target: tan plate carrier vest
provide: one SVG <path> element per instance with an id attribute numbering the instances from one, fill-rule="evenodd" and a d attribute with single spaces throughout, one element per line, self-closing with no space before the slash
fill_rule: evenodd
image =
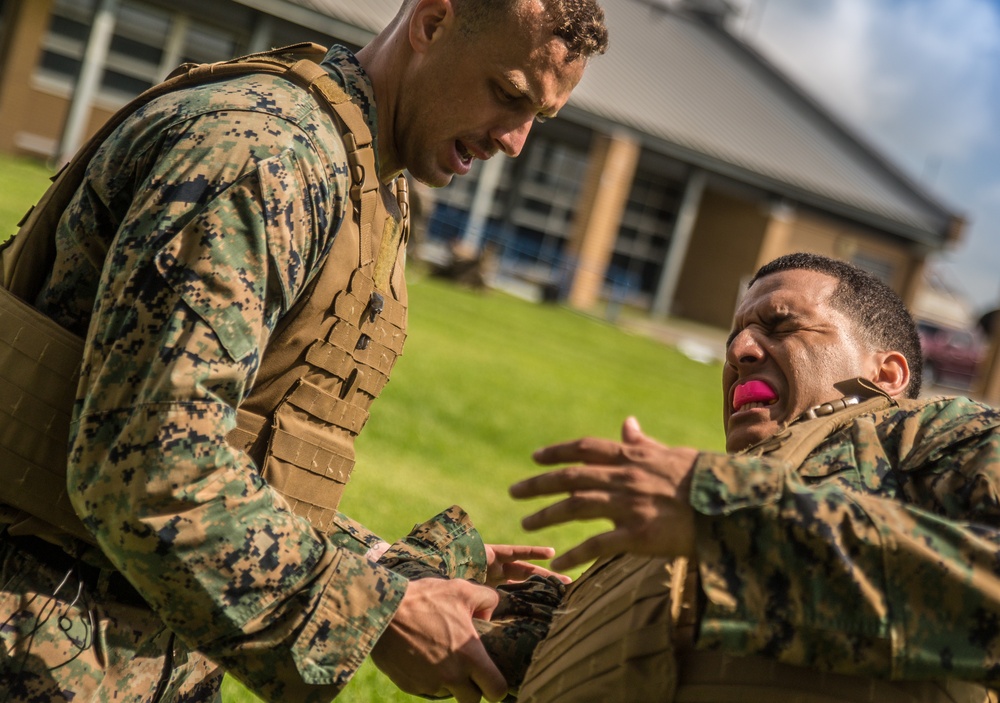
<path id="1" fill-rule="evenodd" d="M 697 623 L 695 597 L 698 587 L 696 568 L 688 569 L 687 560 L 620 555 L 599 560 L 571 586 L 554 618 L 549 633 L 536 650 L 519 692 L 518 703 L 982 703 L 996 700 L 985 687 L 960 681 L 887 681 L 864 677 L 826 673 L 756 657 L 737 657 L 694 649 L 690 646 Z M 881 395 L 844 408 L 830 403 L 831 413 L 791 425 L 756 450 L 798 466 L 827 438 L 859 416 L 888 407 L 892 401 Z"/>
<path id="2" fill-rule="evenodd" d="M 337 506 L 354 464 L 354 439 L 368 419 L 368 408 L 384 386 L 405 341 L 406 293 L 403 272 L 408 221 L 405 179 L 397 178 L 392 189 L 378 183 L 372 135 L 360 110 L 319 64 L 327 51 L 317 44 L 301 44 L 221 63 L 181 66 L 163 83 L 151 89 L 120 110 L 60 173 L 35 207 L 25 217 L 17 234 L 0 249 L 2 276 L 0 302 L 0 501 L 74 536 L 94 542 L 71 506 L 66 489 L 67 443 L 84 342 L 24 301 L 34 301 L 53 262 L 56 225 L 76 190 L 97 147 L 137 108 L 166 92 L 246 74 L 267 73 L 284 77 L 311 93 L 336 122 L 343 135 L 351 178 L 350 198 L 353 213 L 340 228 L 325 263 L 303 295 L 271 336 L 250 394 L 237 411 L 238 425 L 227 438 L 232 445 L 249 453 L 270 485 L 284 496 L 291 508 L 321 530 L 333 529 Z"/>

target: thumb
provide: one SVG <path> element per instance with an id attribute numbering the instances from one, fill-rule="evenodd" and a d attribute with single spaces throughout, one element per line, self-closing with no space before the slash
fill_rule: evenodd
<path id="1" fill-rule="evenodd" d="M 637 443 L 643 441 L 645 438 L 638 421 L 634 416 L 627 417 L 622 426 L 622 441 L 625 443 Z"/>
<path id="2" fill-rule="evenodd" d="M 490 619 L 494 610 L 499 604 L 499 595 L 494 589 L 470 582 L 463 582 L 467 588 L 467 595 L 465 601 L 473 618 L 488 620 Z"/>

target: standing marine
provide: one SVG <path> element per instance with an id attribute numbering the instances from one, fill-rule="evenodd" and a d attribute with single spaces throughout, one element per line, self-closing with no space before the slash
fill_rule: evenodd
<path id="1" fill-rule="evenodd" d="M 474 160 L 519 153 L 534 121 L 558 113 L 582 75 L 589 56 L 603 52 L 608 40 L 601 9 L 591 0 L 405 0 L 391 23 L 356 55 L 339 46 L 324 54 L 304 46 L 180 72 L 167 89 L 156 89 L 119 115 L 65 173 L 2 253 L 0 373 L 5 401 L 0 430 L 0 701 L 214 701 L 224 670 L 268 701 L 328 701 L 338 693 L 369 652 L 396 683 L 412 693 L 455 696 L 459 701 L 499 700 L 508 686 L 477 638 L 472 616 L 487 616 L 497 603 L 496 591 L 464 580 L 409 580 L 375 562 L 380 542 L 336 509 L 354 462 L 354 441 L 404 344 L 406 323 L 405 250 L 408 212 L 402 170 L 435 187 L 469 171 Z M 479 546 L 492 571 L 523 570 L 538 551 L 528 547 L 505 551 Z"/>

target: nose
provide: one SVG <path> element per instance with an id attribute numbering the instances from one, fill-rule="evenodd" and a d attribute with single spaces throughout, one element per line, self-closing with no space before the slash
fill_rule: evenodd
<path id="1" fill-rule="evenodd" d="M 533 115 L 527 119 L 523 119 L 513 125 L 509 124 L 495 128 L 490 135 L 501 151 L 511 157 L 519 156 L 534 121 Z"/>
<path id="2" fill-rule="evenodd" d="M 763 359 L 766 354 L 751 328 L 745 328 L 733 337 L 727 348 L 726 358 L 729 364 L 736 366 L 755 363 Z"/>

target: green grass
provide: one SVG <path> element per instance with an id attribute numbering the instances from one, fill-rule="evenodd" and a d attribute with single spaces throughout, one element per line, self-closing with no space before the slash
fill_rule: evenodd
<path id="1" fill-rule="evenodd" d="M 667 443 L 722 449 L 718 366 L 694 363 L 673 349 L 560 306 L 535 305 L 497 292 L 479 294 L 411 274 L 410 336 L 405 351 L 358 444 L 358 465 L 342 506 L 344 511 L 391 541 L 453 503 L 464 506 L 488 542 L 549 544 L 563 551 L 604 526 L 580 523 L 526 535 L 519 527 L 520 518 L 544 501 L 518 502 L 507 497 L 508 485 L 539 470 L 530 460 L 531 451 L 543 445 L 587 435 L 617 437 L 623 418 L 635 414 L 648 434 Z M 45 188 L 48 171 L 36 164 L 0 158 L 0 232 L 10 232 L 28 204 L 35 201 Z M 358 703 L 422 701 L 401 693 L 370 663 L 365 664 L 338 700 Z M 257 699 L 228 677 L 224 689 L 225 703 L 248 703 Z"/>
<path id="2" fill-rule="evenodd" d="M 4 241 L 16 231 L 18 222 L 30 206 L 38 200 L 50 183 L 48 179 L 52 175 L 52 170 L 36 160 L 0 155 L 0 242 Z"/>

